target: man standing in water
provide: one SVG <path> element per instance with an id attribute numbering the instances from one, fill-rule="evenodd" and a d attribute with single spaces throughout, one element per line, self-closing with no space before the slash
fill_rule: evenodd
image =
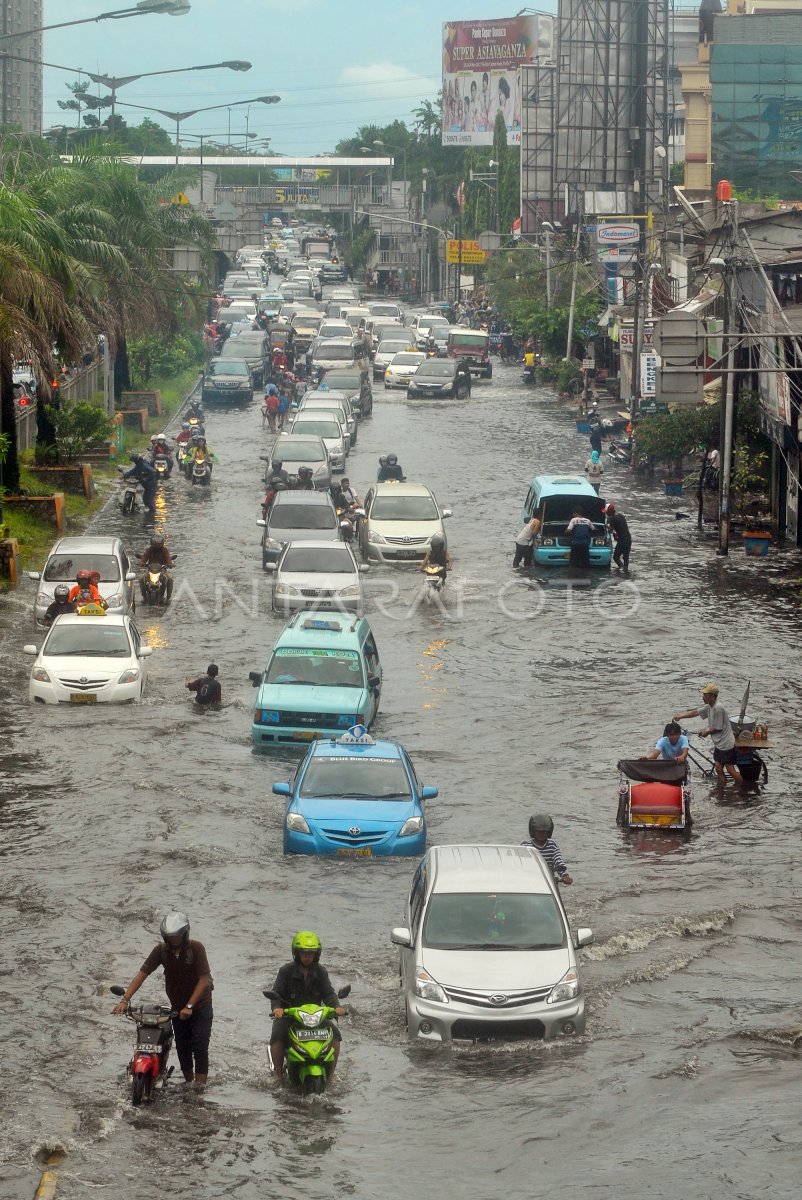
<path id="1" fill-rule="evenodd" d="M 714 747 L 714 764 L 716 773 L 721 783 L 726 781 L 725 770 L 736 783 L 744 782 L 736 764 L 737 754 L 734 735 L 729 717 L 723 706 L 718 703 L 719 688 L 715 683 L 708 683 L 702 690 L 703 705 L 699 708 L 674 715 L 673 720 L 678 721 L 688 718 L 699 717 L 707 722 L 707 727 L 699 732 L 701 737 L 710 736 Z"/>

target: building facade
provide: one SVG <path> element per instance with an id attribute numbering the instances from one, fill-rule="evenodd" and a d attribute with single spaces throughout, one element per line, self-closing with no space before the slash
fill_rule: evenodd
<path id="1" fill-rule="evenodd" d="M 43 0 L 0 0 L 0 51 L 15 57 L 5 57 L 0 53 L 0 125 L 21 127 L 25 132 L 40 136 L 42 130 L 43 98 L 42 59 L 42 33 L 25 37 L 7 37 L 43 25 Z"/>

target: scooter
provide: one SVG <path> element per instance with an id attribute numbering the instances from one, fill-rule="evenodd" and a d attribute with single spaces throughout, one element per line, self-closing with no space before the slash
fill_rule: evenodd
<path id="1" fill-rule="evenodd" d="M 329 1078 L 335 1059 L 334 1037 L 331 1023 L 337 1012 L 331 1007 L 312 1003 L 284 1008 L 284 1014 L 289 1020 L 288 1036 L 285 1051 L 284 1077 L 291 1086 L 305 1095 L 322 1094 L 326 1091 Z M 274 1009 L 279 999 L 278 994 L 265 989 L 263 993 Z M 351 986 L 347 985 L 337 992 L 338 999 L 344 999 L 350 994 Z M 268 1047 L 268 1060 L 271 1071 L 276 1070 Z"/>
<path id="2" fill-rule="evenodd" d="M 169 578 L 169 569 L 165 564 L 146 567 L 146 574 L 143 584 L 143 603 L 148 606 L 164 606 L 166 602 L 167 585 Z"/>
<path id="3" fill-rule="evenodd" d="M 193 485 L 198 484 L 202 486 L 209 487 L 211 480 L 211 469 L 208 459 L 202 454 L 200 454 L 196 451 L 190 464 L 187 469 L 187 476 Z"/>
<path id="4" fill-rule="evenodd" d="M 173 467 L 172 459 L 163 454 L 158 454 L 150 461 L 157 474 L 161 483 L 171 475 Z"/>
<path id="5" fill-rule="evenodd" d="M 124 1016 L 136 1025 L 136 1043 L 127 1071 L 131 1084 L 131 1098 L 133 1106 L 151 1102 L 154 1091 L 162 1088 L 174 1070 L 166 1065 L 173 1040 L 172 1019 L 178 1016 L 177 1011 L 159 1005 L 141 1004 L 134 1006 L 129 1003 Z M 110 988 L 113 995 L 123 996 L 126 990 L 121 986 L 115 985 Z"/>
<path id="6" fill-rule="evenodd" d="M 364 508 L 352 507 L 342 508 L 338 507 L 335 512 L 339 522 L 340 535 L 345 542 L 353 542 L 358 533 L 359 522 L 365 514 Z"/>
<path id="7" fill-rule="evenodd" d="M 432 563 L 427 563 L 424 569 L 424 575 L 426 590 L 429 595 L 439 593 L 445 585 L 447 572 L 445 567 Z"/>
<path id="8" fill-rule="evenodd" d="M 121 480 L 122 486 L 119 501 L 119 506 L 123 515 L 131 515 L 139 511 L 140 506 L 139 501 L 139 493 L 140 485 L 136 479 L 129 479 L 127 480 Z"/>
<path id="9" fill-rule="evenodd" d="M 608 450 L 608 456 L 611 462 L 621 465 L 628 465 L 631 463 L 632 451 L 632 439 L 627 439 L 619 442 L 611 439 Z"/>

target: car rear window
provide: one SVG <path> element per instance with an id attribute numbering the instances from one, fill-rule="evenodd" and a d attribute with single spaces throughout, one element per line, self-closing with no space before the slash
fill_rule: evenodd
<path id="1" fill-rule="evenodd" d="M 298 441 L 288 445 L 276 444 L 273 449 L 273 458 L 286 462 L 304 463 L 323 462 L 325 456 L 319 444 L 311 443 L 305 443 Z"/>
<path id="2" fill-rule="evenodd" d="M 324 339 L 322 344 L 314 350 L 312 356 L 313 360 L 319 359 L 324 359 L 328 361 L 354 361 L 354 351 L 352 347 L 346 346 L 331 345 L 329 339 Z"/>
<path id="3" fill-rule="evenodd" d="M 52 555 L 47 561 L 43 577 L 46 582 L 57 582 L 74 581 L 77 570 L 100 571 L 100 582 L 115 582 L 120 580 L 120 569 L 118 561 L 114 555 L 107 555 L 87 553 L 81 553 L 76 555 Z"/>
<path id="4" fill-rule="evenodd" d="M 317 436 L 321 438 L 337 439 L 342 437 L 342 430 L 339 424 L 333 420 L 300 420 L 300 413 L 293 426 L 297 426 L 296 432 Z"/>
<path id="5" fill-rule="evenodd" d="M 287 529 L 319 529 L 324 530 L 334 528 L 336 524 L 336 516 L 333 508 L 326 504 L 297 505 L 289 504 L 276 504 L 272 509 L 269 522 L 271 530 L 276 528 Z"/>

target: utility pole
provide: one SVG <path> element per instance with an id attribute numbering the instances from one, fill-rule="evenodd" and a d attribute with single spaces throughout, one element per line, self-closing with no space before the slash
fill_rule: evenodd
<path id="1" fill-rule="evenodd" d="M 579 218 L 577 218 L 572 281 L 569 312 L 569 317 L 566 346 L 566 361 L 570 361 L 572 348 L 578 275 L 581 229 L 581 224 Z"/>
<path id="2" fill-rule="evenodd" d="M 718 555 L 727 556 L 729 552 L 731 479 L 735 406 L 735 379 L 734 364 L 736 340 L 735 264 L 731 257 L 726 259 L 725 278 L 726 315 L 724 324 L 727 348 L 724 381 L 724 426 L 720 441 L 721 476 Z M 729 230 L 728 249 L 730 256 L 734 255 L 738 234 L 737 200 L 725 199 L 725 195 L 731 195 L 731 190 L 717 197 L 723 201 L 729 220 Z M 718 193 L 726 181 L 722 181 L 718 186 Z"/>

